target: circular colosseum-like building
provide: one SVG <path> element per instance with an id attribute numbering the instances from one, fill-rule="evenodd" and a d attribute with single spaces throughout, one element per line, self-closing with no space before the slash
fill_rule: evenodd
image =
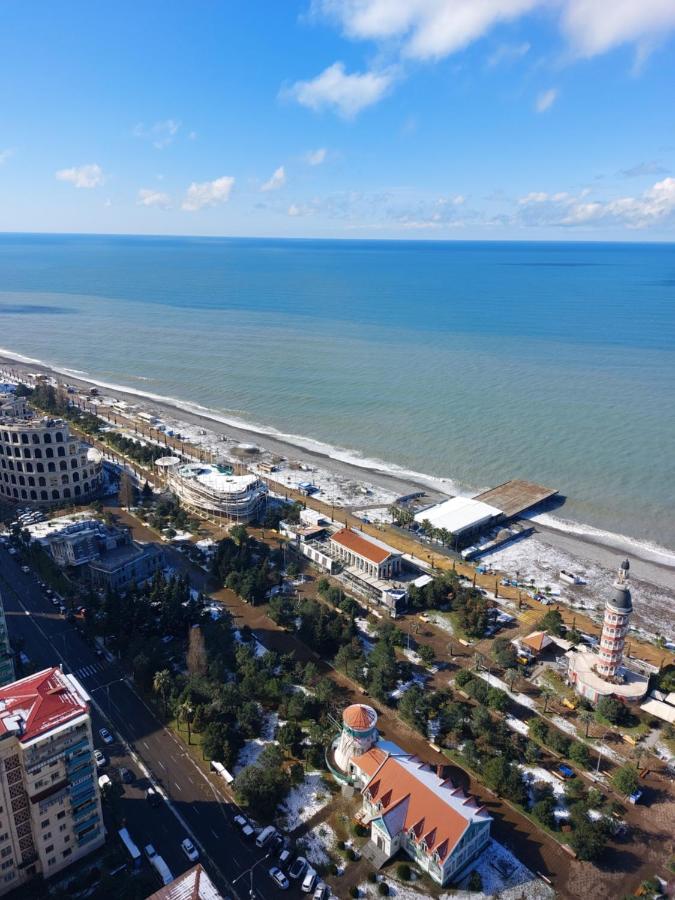
<path id="1" fill-rule="evenodd" d="M 66 503 L 87 503 L 100 492 L 102 477 L 102 456 L 98 451 L 71 435 L 68 424 L 60 419 L 43 418 L 39 419 L 15 419 L 11 421 L 0 421 L 0 496 L 16 502 L 41 505 L 62 505 Z"/>

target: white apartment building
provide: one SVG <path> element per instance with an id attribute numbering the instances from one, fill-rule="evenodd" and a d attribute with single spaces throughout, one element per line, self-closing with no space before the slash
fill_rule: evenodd
<path id="1" fill-rule="evenodd" d="M 66 675 L 58 668 L 49 668 L 0 688 L 0 896 L 37 877 L 50 877 L 103 844 L 104 834 L 100 797 L 95 767 L 88 695 L 73 675 Z"/>

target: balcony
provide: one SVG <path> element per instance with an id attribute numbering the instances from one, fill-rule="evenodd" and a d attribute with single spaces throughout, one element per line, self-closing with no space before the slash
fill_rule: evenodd
<path id="1" fill-rule="evenodd" d="M 78 837 L 78 846 L 81 847 L 87 843 L 95 839 L 100 836 L 100 828 L 95 828 L 95 829 L 88 833 Z"/>
<path id="2" fill-rule="evenodd" d="M 83 818 L 97 811 L 95 797 L 92 800 L 85 802 L 85 804 L 76 810 L 73 811 L 73 818 L 75 822 L 81 822 Z"/>
<path id="3" fill-rule="evenodd" d="M 88 818 L 78 823 L 74 823 L 74 830 L 78 836 L 79 835 L 88 828 L 95 825 L 99 823 L 99 819 L 98 812 Z"/>

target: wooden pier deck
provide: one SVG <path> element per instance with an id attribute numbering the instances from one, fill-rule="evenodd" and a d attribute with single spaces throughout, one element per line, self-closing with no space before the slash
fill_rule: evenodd
<path id="1" fill-rule="evenodd" d="M 557 495 L 559 490 L 522 480 L 511 480 L 477 496 L 475 499 L 488 504 L 502 510 L 507 518 L 515 518 L 535 506 Z"/>

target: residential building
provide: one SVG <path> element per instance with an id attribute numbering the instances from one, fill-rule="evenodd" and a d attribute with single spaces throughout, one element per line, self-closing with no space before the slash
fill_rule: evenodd
<path id="1" fill-rule="evenodd" d="M 201 864 L 197 865 L 180 875 L 168 885 L 149 896 L 146 900 L 224 900 L 224 899 L 211 880 Z"/>
<path id="2" fill-rule="evenodd" d="M 12 386 L 2 384 L 0 387 L 0 421 L 18 418 L 25 418 L 28 414 L 26 406 L 26 401 L 24 397 L 17 397 Z"/>
<path id="3" fill-rule="evenodd" d="M 519 649 L 527 655 L 531 657 L 537 657 L 553 644 L 552 638 L 544 631 L 534 631 L 516 642 Z"/>
<path id="4" fill-rule="evenodd" d="M 90 699 L 75 677 L 63 673 L 60 668 L 49 668 L 0 688 L 0 896 L 34 878 L 52 876 L 102 845 L 104 834 L 99 790 L 95 771 L 90 713 Z"/>
<path id="5" fill-rule="evenodd" d="M 2 598 L 2 594 L 0 594 L 0 687 L 15 680 L 14 663 L 14 657 L 10 646 Z"/>
<path id="6" fill-rule="evenodd" d="M 63 420 L 48 418 L 27 418 L 18 416 L 0 419 L 0 496 L 12 501 L 41 505 L 61 505 L 68 502 L 87 503 L 99 494 L 101 487 L 102 456 L 98 451 L 71 435 L 68 424 Z"/>

